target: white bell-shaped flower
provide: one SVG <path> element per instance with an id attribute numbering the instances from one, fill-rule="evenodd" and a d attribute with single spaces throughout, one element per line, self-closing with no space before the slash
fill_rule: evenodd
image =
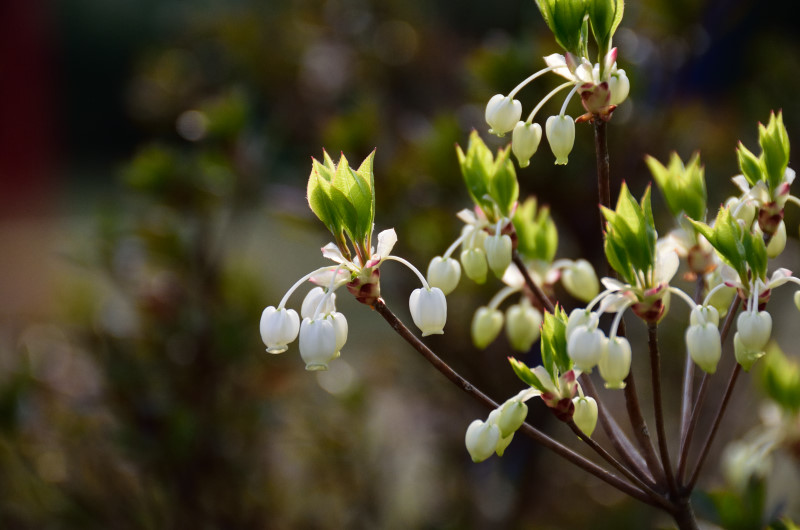
<path id="1" fill-rule="evenodd" d="M 502 278 L 505 271 L 512 261 L 512 242 L 510 236 L 506 234 L 498 234 L 487 237 L 484 243 L 487 261 L 489 266 L 498 278 Z"/>
<path id="2" fill-rule="evenodd" d="M 597 423 L 598 417 L 598 406 L 595 400 L 591 397 L 577 396 L 573 399 L 574 411 L 572 419 L 575 424 L 587 437 L 591 437 Z"/>
<path id="3" fill-rule="evenodd" d="M 513 349 L 522 353 L 529 351 L 533 344 L 539 339 L 543 320 L 541 312 L 535 308 L 524 298 L 522 303 L 510 306 L 506 312 L 505 330 L 510 344 Z"/>
<path id="4" fill-rule="evenodd" d="M 591 330 L 585 326 L 578 326 L 572 333 L 568 340 L 567 347 L 568 356 L 573 360 L 576 369 L 586 373 L 591 373 L 592 369 L 601 360 L 607 342 L 603 333 L 600 329 Z"/>
<path id="5" fill-rule="evenodd" d="M 440 288 L 445 295 L 449 294 L 455 289 L 459 282 L 461 274 L 461 267 L 457 260 L 450 258 L 445 258 L 439 256 L 432 258 L 427 271 L 427 280 L 430 286 Z"/>
<path id="6" fill-rule="evenodd" d="M 737 329 L 743 346 L 750 352 L 760 352 L 764 350 L 771 335 L 772 325 L 772 319 L 769 313 L 765 311 L 744 311 L 737 317 Z"/>
<path id="7" fill-rule="evenodd" d="M 540 125 L 536 123 L 530 123 L 519 121 L 513 129 L 511 147 L 513 153 L 517 159 L 520 168 L 528 167 L 531 158 L 536 152 L 540 143 L 542 135 L 542 130 Z"/>
<path id="8" fill-rule="evenodd" d="M 546 122 L 546 135 L 552 151 L 556 159 L 555 164 L 560 165 L 565 165 L 568 161 L 568 156 L 573 148 L 575 136 L 575 127 L 574 120 L 569 116 L 565 115 L 549 116 Z"/>
<path id="9" fill-rule="evenodd" d="M 692 359 L 701 369 L 710 374 L 715 373 L 718 364 L 721 357 L 721 340 L 720 333 L 716 325 L 708 321 L 707 323 L 690 325 L 686 332 L 686 341 L 687 349 Z"/>
<path id="10" fill-rule="evenodd" d="M 568 341 L 571 336 L 572 332 L 580 326 L 586 326 L 589 330 L 597 328 L 599 322 L 599 318 L 597 314 L 586 310 L 582 308 L 576 308 L 571 311 L 568 319 L 565 334 Z"/>
<path id="11" fill-rule="evenodd" d="M 488 266 L 485 252 L 480 248 L 471 248 L 462 251 L 460 258 L 465 274 L 471 279 L 480 284 L 485 283 L 488 271 Z"/>
<path id="12" fill-rule="evenodd" d="M 298 315 L 294 310 L 282 308 L 277 310 L 274 306 L 269 306 L 262 313 L 260 324 L 260 331 L 262 340 L 267 347 L 267 352 L 275 354 L 285 352 L 289 344 L 297 338 L 300 325 L 300 321 Z"/>
<path id="13" fill-rule="evenodd" d="M 690 317 L 690 325 L 693 326 L 701 325 L 709 323 L 716 327 L 719 325 L 719 311 L 714 306 L 708 305 L 709 306 L 698 305 L 691 310 Z"/>
<path id="14" fill-rule="evenodd" d="M 498 441 L 497 445 L 495 449 L 496 456 L 502 457 L 505 451 L 510 444 L 514 437 L 514 433 L 511 433 L 510 435 L 504 438 L 501 437 Z"/>
<path id="15" fill-rule="evenodd" d="M 734 336 L 734 345 L 735 357 L 738 362 L 746 372 L 749 372 L 755 362 L 763 356 L 765 355 L 765 351 L 761 350 L 754 350 L 747 347 L 742 341 L 740 333 L 737 331 Z"/>
<path id="16" fill-rule="evenodd" d="M 566 290 L 574 297 L 585 302 L 591 301 L 599 292 L 599 281 L 594 269 L 590 263 L 584 259 L 579 259 L 574 262 L 563 270 L 561 278 L 562 283 Z"/>
<path id="17" fill-rule="evenodd" d="M 608 82 L 610 94 L 610 104 L 615 105 L 621 104 L 628 96 L 630 88 L 630 82 L 624 70 L 620 69 L 611 75 Z"/>
<path id="18" fill-rule="evenodd" d="M 422 332 L 422 336 L 427 336 L 433 334 L 443 334 L 443 327 L 445 326 L 447 314 L 447 305 L 445 296 L 441 289 L 434 287 L 429 289 L 425 288 L 418 288 L 411 292 L 409 303 L 410 313 L 415 324 Z"/>
<path id="19" fill-rule="evenodd" d="M 503 327 L 503 314 L 500 310 L 483 306 L 476 311 L 473 317 L 471 325 L 471 332 L 473 343 L 477 349 L 481 349 L 485 348 L 496 339 Z"/>
<path id="20" fill-rule="evenodd" d="M 319 314 L 324 315 L 334 312 L 336 310 L 335 303 L 335 293 L 331 293 L 320 307 L 320 303 L 325 298 L 326 292 L 322 287 L 317 286 L 310 290 L 304 299 L 301 308 L 300 317 L 313 319 L 317 316 L 316 311 L 319 306 Z"/>
<path id="21" fill-rule="evenodd" d="M 605 388 L 612 389 L 623 389 L 627 385 L 624 381 L 628 376 L 630 372 L 632 355 L 630 343 L 625 337 L 615 337 L 607 340 L 601 357 L 598 363 L 598 370 L 605 383 Z"/>
<path id="22" fill-rule="evenodd" d="M 497 94 L 490 99 L 486 107 L 485 118 L 491 128 L 489 132 L 501 137 L 513 129 L 519 120 L 522 112 L 522 108 L 521 103 L 517 100 L 513 100 L 508 97 L 501 94 Z"/>
<path id="23" fill-rule="evenodd" d="M 793 298 L 795 306 L 797 307 L 798 311 L 800 311 L 800 291 L 796 291 Z"/>
<path id="24" fill-rule="evenodd" d="M 466 432 L 465 439 L 465 445 L 474 463 L 478 463 L 487 459 L 495 453 L 500 438 L 500 431 L 498 425 L 480 420 L 474 420 L 469 426 Z"/>
<path id="25" fill-rule="evenodd" d="M 503 404 L 499 410 L 499 414 L 496 418 L 496 423 L 499 427 L 502 438 L 507 438 L 519 429 L 524 422 L 527 415 L 528 409 L 527 405 L 518 399 L 510 399 Z"/>
<path id="26" fill-rule="evenodd" d="M 312 371 L 327 370 L 329 362 L 335 358 L 338 352 L 336 328 L 332 319 L 315 319 L 305 318 L 300 327 L 299 345 L 301 357 L 306 364 L 306 369 Z"/>
<path id="27" fill-rule="evenodd" d="M 766 248 L 768 257 L 773 259 L 779 256 L 784 250 L 786 246 L 787 238 L 786 226 L 784 221 L 780 221 L 777 229 L 770 240 Z"/>

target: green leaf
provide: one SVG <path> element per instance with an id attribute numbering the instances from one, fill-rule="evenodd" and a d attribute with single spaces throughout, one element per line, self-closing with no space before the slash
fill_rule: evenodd
<path id="1" fill-rule="evenodd" d="M 327 178 L 329 171 L 324 165 L 320 164 L 317 160 L 312 158 L 312 171 L 309 178 L 307 189 L 307 198 L 311 209 L 335 237 L 341 235 L 342 231 L 342 224 L 337 215 L 337 212 L 330 195 L 330 184 Z"/>
<path id="2" fill-rule="evenodd" d="M 646 156 L 646 162 L 672 214 L 676 217 L 680 217 L 684 214 L 693 219 L 700 221 L 704 221 L 706 213 L 707 193 L 703 166 L 700 166 L 699 153 L 694 154 L 685 167 L 677 153 L 672 152 L 668 168 L 651 156 Z"/>
<path id="3" fill-rule="evenodd" d="M 502 215 L 506 217 L 510 216 L 512 209 L 518 198 L 519 194 L 519 187 L 513 163 L 509 160 L 511 150 L 507 148 L 499 150 L 495 161 L 492 168 L 492 175 L 489 184 L 489 193 L 499 208 Z"/>
<path id="4" fill-rule="evenodd" d="M 474 129 L 470 135 L 468 149 L 465 155 L 460 146 L 456 146 L 458 158 L 461 170 L 468 192 L 475 203 L 485 211 L 492 210 L 491 201 L 487 200 L 494 161 L 491 152 L 480 137 Z"/>
<path id="5" fill-rule="evenodd" d="M 593 33 L 599 49 L 599 61 L 601 61 L 610 48 L 612 37 L 620 23 L 622 19 L 624 11 L 624 0 L 588 0 L 587 5 L 587 9 L 591 23 Z"/>
<path id="6" fill-rule="evenodd" d="M 526 365 L 520 361 L 510 356 L 508 359 L 514 371 L 518 378 L 530 386 L 542 392 L 546 392 L 546 389 L 538 379 L 531 369 Z"/>
<path id="7" fill-rule="evenodd" d="M 351 169 L 346 158 L 342 155 L 338 164 L 332 184 L 334 188 L 339 191 L 347 204 L 341 206 L 343 214 L 348 216 L 345 221 L 346 229 L 353 240 L 363 242 L 371 230 L 374 212 L 373 194 L 369 183 Z"/>
<path id="8" fill-rule="evenodd" d="M 762 161 L 746 148 L 742 142 L 739 142 L 737 150 L 737 157 L 740 169 L 750 185 L 753 186 L 762 179 L 763 172 Z"/>
<path id="9" fill-rule="evenodd" d="M 581 40 L 581 31 L 586 11 L 585 0 L 535 0 L 546 23 L 553 33 L 559 45 L 567 51 L 580 56 Z"/>
<path id="10" fill-rule="evenodd" d="M 725 262 L 735 269 L 744 283 L 748 283 L 745 248 L 742 240 L 743 236 L 742 230 L 738 223 L 733 217 L 728 209 L 723 206 L 719 210 L 713 227 L 690 219 L 690 221 L 696 230 L 706 238 Z"/>
<path id="11" fill-rule="evenodd" d="M 744 249 L 745 260 L 749 266 L 754 276 L 762 279 L 766 279 L 768 260 L 766 245 L 761 235 L 748 232 L 744 232 L 742 242 Z"/>
<path id="12" fill-rule="evenodd" d="M 525 260 L 539 260 L 550 264 L 553 260 L 558 247 L 558 235 L 556 227 L 549 213 L 549 208 L 545 207 L 537 209 L 537 202 L 535 197 L 529 197 L 526 201 L 517 207 L 512 220 L 517 236 L 519 253 Z"/>
<path id="13" fill-rule="evenodd" d="M 762 154 L 764 162 L 764 167 L 770 191 L 774 191 L 783 180 L 785 171 L 788 166 L 790 154 L 790 147 L 787 133 L 783 121 L 782 112 L 778 112 L 777 116 L 772 112 L 767 127 L 759 123 L 759 142 L 762 149 Z"/>
<path id="14" fill-rule="evenodd" d="M 789 414 L 796 415 L 800 410 L 800 363 L 794 358 L 788 358 L 773 340 L 768 346 L 761 372 L 761 384 L 768 396 Z"/>
<path id="15" fill-rule="evenodd" d="M 555 314 L 545 312 L 541 333 L 541 348 L 542 362 L 544 367 L 555 381 L 558 379 L 558 375 L 569 371 L 572 367 L 572 361 L 567 353 L 566 326 L 568 317 L 562 307 L 557 307 Z"/>

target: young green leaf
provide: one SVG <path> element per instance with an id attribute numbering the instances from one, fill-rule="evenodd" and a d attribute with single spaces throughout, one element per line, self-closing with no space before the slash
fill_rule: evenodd
<path id="1" fill-rule="evenodd" d="M 530 386 L 542 392 L 546 392 L 546 388 L 539 380 L 533 372 L 527 365 L 512 357 L 509 357 L 508 359 L 514 371 L 518 378 Z"/>

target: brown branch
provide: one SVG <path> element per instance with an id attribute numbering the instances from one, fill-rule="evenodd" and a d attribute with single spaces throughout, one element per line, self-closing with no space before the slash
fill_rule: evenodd
<path id="1" fill-rule="evenodd" d="M 648 325 L 648 341 L 651 365 L 651 376 L 653 399 L 659 450 L 661 458 L 662 467 L 666 477 L 669 490 L 674 497 L 677 497 L 677 488 L 670 458 L 666 435 L 663 409 L 661 383 L 660 352 L 658 346 L 658 324 L 651 321 Z"/>

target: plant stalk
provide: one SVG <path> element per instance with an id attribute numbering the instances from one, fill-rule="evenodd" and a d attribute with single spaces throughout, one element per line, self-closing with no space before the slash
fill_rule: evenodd
<path id="1" fill-rule="evenodd" d="M 677 488 L 670 458 L 666 435 L 662 400 L 661 383 L 660 352 L 658 346 L 658 324 L 651 321 L 648 325 L 648 341 L 651 365 L 651 376 L 653 399 L 659 450 L 663 469 L 665 473 L 669 490 L 674 499 L 677 497 Z"/>

